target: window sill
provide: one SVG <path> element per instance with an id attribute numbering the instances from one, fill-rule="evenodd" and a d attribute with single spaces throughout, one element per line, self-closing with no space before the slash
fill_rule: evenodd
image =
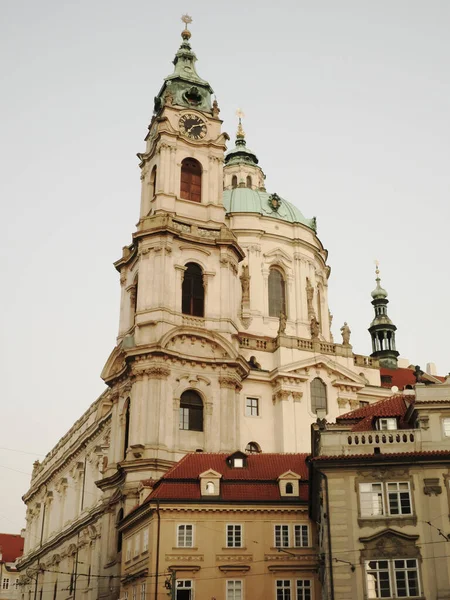
<path id="1" fill-rule="evenodd" d="M 173 552 L 174 551 L 183 550 L 183 551 L 187 550 L 198 551 L 198 547 L 180 546 L 182 547 L 178 546 L 176 547 L 172 547 Z"/>
<path id="2" fill-rule="evenodd" d="M 409 515 L 401 516 L 403 515 L 390 516 L 378 515 L 380 516 L 368 517 L 358 517 L 358 525 L 361 527 L 378 527 L 381 525 L 387 527 L 394 525 L 399 527 L 410 526 L 417 526 L 417 516 L 413 515 Z"/>
<path id="3" fill-rule="evenodd" d="M 222 551 L 230 551 L 234 550 L 239 551 L 246 551 L 247 549 L 246 547 L 240 546 L 242 547 L 234 546 L 227 547 L 229 546 L 225 547 L 222 547 Z"/>

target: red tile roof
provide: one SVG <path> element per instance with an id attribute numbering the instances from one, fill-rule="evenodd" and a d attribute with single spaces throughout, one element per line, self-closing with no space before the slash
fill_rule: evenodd
<path id="1" fill-rule="evenodd" d="M 381 384 L 382 387 L 390 388 L 393 386 L 397 386 L 400 390 L 404 390 L 407 385 L 413 387 L 416 383 L 416 379 L 414 375 L 414 367 L 412 367 L 392 369 L 384 368 L 380 368 Z M 438 376 L 431 376 L 426 373 L 423 373 L 422 378 L 428 381 L 434 381 L 436 380 L 444 382 L 446 378 Z M 383 378 L 390 378 L 390 381 L 383 381 Z"/>
<path id="2" fill-rule="evenodd" d="M 24 543 L 24 539 L 21 535 L 0 533 L 0 548 L 2 555 L 1 562 L 13 562 L 23 554 Z"/>
<path id="3" fill-rule="evenodd" d="M 395 395 L 360 408 L 335 418 L 338 423 L 343 424 L 346 422 L 354 424 L 353 430 L 371 430 L 374 417 L 399 417 L 401 423 L 406 413 L 408 407 L 415 399 L 414 395 Z"/>
<path id="4" fill-rule="evenodd" d="M 299 499 L 306 502 L 308 498 L 308 469 L 306 465 L 307 454 L 252 454 L 246 456 L 246 466 L 242 468 L 233 468 L 226 462 L 231 454 L 219 453 L 192 453 L 185 456 L 163 476 L 145 502 L 149 502 L 155 499 L 190 500 L 201 500 L 199 475 L 211 469 L 221 474 L 219 501 L 281 501 L 278 483 L 279 476 L 288 471 L 292 471 L 301 476 Z M 208 502 L 216 499 L 213 497 L 207 497 Z M 292 501 L 292 496 L 287 498 Z"/>

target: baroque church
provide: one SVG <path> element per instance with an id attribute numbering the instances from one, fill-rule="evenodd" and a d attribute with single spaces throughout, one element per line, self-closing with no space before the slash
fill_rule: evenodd
<path id="1" fill-rule="evenodd" d="M 316 232 L 316 218 L 306 218 L 295 205 L 265 186 L 265 175 L 254 152 L 248 147 L 240 117 L 234 145 L 222 128 L 220 110 L 210 84 L 198 75 L 187 24 L 174 60 L 174 72 L 167 76 L 154 101 L 154 113 L 145 138 L 145 151 L 138 153 L 142 187 L 138 225 L 115 265 L 121 280 L 120 320 L 117 341 L 101 373 L 107 388 L 41 462 L 35 462 L 29 491 L 23 497 L 28 509 L 24 556 L 20 564 L 24 596 L 36 598 L 36 591 L 53 589 L 55 599 L 76 595 L 81 573 L 90 579 L 83 592 L 84 598 L 119 598 L 121 537 L 116 525 L 135 507 L 147 482 L 157 480 L 188 453 L 309 453 L 311 427 L 318 417 L 334 422 L 338 416 L 391 395 L 390 389 L 380 385 L 380 361 L 389 371 L 396 368 L 395 328 L 387 314 L 387 294 L 378 280 L 373 295 L 375 318 L 371 326 L 373 356 L 354 354 L 347 325 L 342 326 L 342 344 L 333 340 L 328 296 L 329 258 Z"/>

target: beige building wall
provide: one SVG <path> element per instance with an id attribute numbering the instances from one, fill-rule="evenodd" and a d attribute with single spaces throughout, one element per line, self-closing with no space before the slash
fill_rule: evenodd
<path id="1" fill-rule="evenodd" d="M 163 598 L 167 592 L 165 586 L 174 571 L 177 580 L 192 582 L 193 600 L 206 599 L 226 600 L 226 582 L 235 581 L 241 582 L 244 598 L 258 600 L 276 599 L 276 580 L 289 580 L 292 584 L 292 598 L 297 580 L 306 580 L 305 585 L 311 582 L 312 593 L 311 598 L 316 600 L 320 599 L 320 587 L 317 577 L 318 562 L 313 525 L 309 521 L 306 507 L 299 509 L 271 505 L 247 506 L 222 506 L 190 503 L 189 505 L 153 505 L 134 525 L 131 519 L 123 534 L 122 577 L 121 597 L 139 598 L 144 583 L 148 597 L 155 598 L 155 585 L 158 586 L 158 598 Z M 274 527 L 278 524 L 287 524 L 292 528 L 294 524 L 304 524 L 309 526 L 309 546 L 304 548 L 287 547 L 285 552 L 280 552 L 275 548 Z M 242 525 L 243 546 L 239 548 L 227 548 L 226 527 L 231 524 Z M 177 526 L 186 524 L 193 525 L 193 548 L 180 548 L 177 539 Z M 159 553 L 159 564 L 157 564 L 158 542 L 158 511 L 160 516 Z M 146 532 L 148 532 L 149 548 L 145 548 Z M 157 584 L 154 576 L 155 572 L 160 574 Z"/>

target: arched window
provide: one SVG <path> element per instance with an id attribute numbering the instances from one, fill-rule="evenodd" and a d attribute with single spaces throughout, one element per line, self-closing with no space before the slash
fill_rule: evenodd
<path id="1" fill-rule="evenodd" d="M 202 169 L 200 163 L 196 160 L 191 158 L 187 158 L 182 161 L 181 170 L 181 176 L 180 197 L 184 199 L 196 202 L 201 202 L 201 189 Z"/>
<path id="2" fill-rule="evenodd" d="M 204 317 L 204 296 L 203 273 L 201 267 L 195 263 L 187 263 L 182 286 L 182 310 L 183 314 L 201 317 Z"/>
<path id="3" fill-rule="evenodd" d="M 318 410 L 323 409 L 327 412 L 327 389 L 325 383 L 319 378 L 315 378 L 311 383 L 310 387 L 311 393 L 311 407 L 312 411 L 316 413 Z"/>
<path id="4" fill-rule="evenodd" d="M 155 197 L 156 193 L 157 173 L 157 169 L 156 165 L 155 165 L 152 170 L 150 177 L 150 198 L 151 200 Z"/>
<path id="5" fill-rule="evenodd" d="M 117 553 L 121 552 L 122 548 L 122 532 L 118 532 L 117 535 Z M 122 507 L 117 514 L 116 521 L 116 527 L 119 525 L 124 516 L 124 511 Z"/>
<path id="6" fill-rule="evenodd" d="M 203 402 L 199 395 L 194 390 L 187 390 L 181 395 L 180 402 L 180 417 L 179 428 L 182 430 L 203 431 Z"/>
<path id="7" fill-rule="evenodd" d="M 206 493 L 209 494 L 214 494 L 215 492 L 215 486 L 213 482 L 207 482 L 206 487 Z"/>
<path id="8" fill-rule="evenodd" d="M 288 494 L 293 494 L 293 484 L 291 482 L 287 482 L 285 488 L 285 493 Z"/>
<path id="9" fill-rule="evenodd" d="M 269 305 L 269 316 L 279 317 L 282 312 L 286 316 L 285 287 L 285 281 L 282 272 L 276 268 L 271 268 L 270 271 L 268 281 Z"/>
<path id="10" fill-rule="evenodd" d="M 248 175 L 246 179 L 246 187 L 248 188 L 252 188 L 252 179 L 250 175 Z"/>
<path id="11" fill-rule="evenodd" d="M 255 442 L 249 442 L 246 447 L 245 450 L 246 453 L 251 453 L 249 454 L 257 453 L 261 453 L 261 449 L 259 445 Z"/>
<path id="12" fill-rule="evenodd" d="M 123 449 L 123 459 L 125 459 L 129 442 L 130 417 L 130 399 L 127 399 L 126 403 L 124 407 L 124 438 Z"/>
<path id="13" fill-rule="evenodd" d="M 237 177 L 238 176 L 234 175 L 232 177 L 232 187 L 233 189 L 237 188 Z"/>

